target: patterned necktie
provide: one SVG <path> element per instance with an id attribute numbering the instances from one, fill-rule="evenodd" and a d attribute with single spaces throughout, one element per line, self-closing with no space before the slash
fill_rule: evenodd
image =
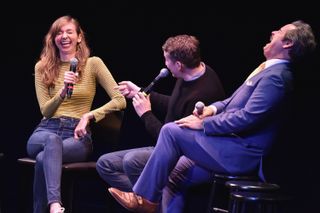
<path id="1" fill-rule="evenodd" d="M 246 81 L 248 80 L 257 74 L 265 68 L 265 62 L 261 63 L 247 78 Z"/>

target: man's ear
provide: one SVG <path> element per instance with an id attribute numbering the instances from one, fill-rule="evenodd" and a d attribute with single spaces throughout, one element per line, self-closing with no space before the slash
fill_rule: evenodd
<path id="1" fill-rule="evenodd" d="M 284 41 L 283 48 L 288 49 L 286 48 L 291 48 L 293 45 L 293 41 L 289 39 L 287 39 Z"/>
<path id="2" fill-rule="evenodd" d="M 178 69 L 179 71 L 182 67 L 182 63 L 180 61 L 176 61 L 175 64 L 175 65 Z"/>

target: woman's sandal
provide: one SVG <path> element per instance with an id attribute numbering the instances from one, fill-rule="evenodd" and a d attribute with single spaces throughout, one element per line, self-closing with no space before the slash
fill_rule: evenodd
<path id="1" fill-rule="evenodd" d="M 61 207 L 61 208 L 55 211 L 54 213 L 64 213 L 65 212 L 65 208 Z"/>

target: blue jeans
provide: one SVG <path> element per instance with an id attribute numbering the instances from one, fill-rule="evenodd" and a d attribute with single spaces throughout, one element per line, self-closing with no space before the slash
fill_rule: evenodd
<path id="1" fill-rule="evenodd" d="M 155 147 L 141 147 L 143 148 L 138 148 L 118 151 L 105 154 L 100 157 L 97 162 L 97 170 L 102 179 L 110 185 L 123 191 L 132 191 L 132 187 L 136 183 Z M 193 161 L 184 156 L 182 156 L 177 163 L 170 175 L 168 183 L 163 190 L 162 197 L 161 212 L 183 212 L 185 194 L 188 187 L 195 184 L 204 182 L 212 177 L 212 172 L 195 165 Z"/>
<path id="2" fill-rule="evenodd" d="M 96 167 L 97 171 L 103 180 L 109 184 L 110 186 L 118 188 L 124 191 L 132 191 L 132 188 L 135 183 L 140 175 L 152 152 L 155 147 L 141 147 L 143 148 L 138 148 L 118 151 L 105 154 L 100 157 L 97 162 Z"/>
<path id="3" fill-rule="evenodd" d="M 47 211 L 48 205 L 54 202 L 58 202 L 61 203 L 61 194 L 60 190 L 62 169 L 62 163 L 82 161 L 85 161 L 92 152 L 92 143 L 90 130 L 88 134 L 79 140 L 74 139 L 74 131 L 80 119 L 78 119 L 67 117 L 56 118 L 42 119 L 30 137 L 27 143 L 27 152 L 30 157 L 36 159 L 34 178 L 33 192 L 34 204 L 33 202 L 34 213 L 43 213 Z"/>

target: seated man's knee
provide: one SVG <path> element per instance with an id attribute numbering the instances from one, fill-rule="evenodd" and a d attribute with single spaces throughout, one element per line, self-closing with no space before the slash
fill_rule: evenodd
<path id="1" fill-rule="evenodd" d="M 110 161 L 107 153 L 106 155 L 100 156 L 96 163 L 96 169 L 99 174 L 105 173 L 105 172 L 109 171 L 110 163 Z"/>
<path id="2" fill-rule="evenodd" d="M 166 134 L 167 133 L 171 133 L 181 129 L 178 125 L 173 122 L 168 122 L 170 123 L 167 123 L 164 125 L 163 126 L 161 129 L 161 132 Z"/>
<path id="3" fill-rule="evenodd" d="M 123 167 L 127 174 L 128 173 L 136 172 L 136 170 L 140 170 L 139 155 L 138 157 L 136 153 L 128 153 L 124 156 L 123 163 Z"/>

